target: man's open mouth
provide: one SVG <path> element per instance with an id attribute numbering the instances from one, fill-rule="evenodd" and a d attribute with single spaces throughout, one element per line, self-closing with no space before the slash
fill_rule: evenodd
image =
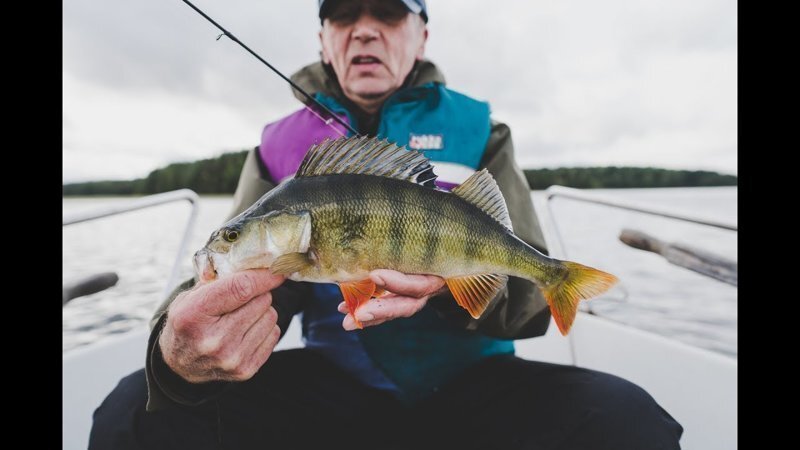
<path id="1" fill-rule="evenodd" d="M 363 65 L 378 64 L 382 62 L 376 57 L 369 55 L 356 55 L 351 61 L 353 65 Z"/>

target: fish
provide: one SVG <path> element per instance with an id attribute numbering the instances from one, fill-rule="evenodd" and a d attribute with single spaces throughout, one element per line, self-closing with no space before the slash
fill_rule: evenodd
<path id="1" fill-rule="evenodd" d="M 506 284 L 509 276 L 520 277 L 534 282 L 544 295 L 559 331 L 566 336 L 575 320 L 579 301 L 600 295 L 619 281 L 614 275 L 579 263 L 548 257 L 515 235 L 504 198 L 495 180 L 486 169 L 475 172 L 463 183 L 449 191 L 436 187 L 434 167 L 422 153 L 373 137 L 362 136 L 323 141 L 310 147 L 295 175 L 276 186 L 248 208 L 213 232 L 204 247 L 196 252 L 193 260 L 198 281 L 209 282 L 228 273 L 255 268 L 267 268 L 292 280 L 319 283 L 337 283 L 352 316 L 361 305 L 384 292 L 369 279 L 370 270 L 389 269 L 409 274 L 430 274 L 442 277 L 457 303 L 474 318 L 478 319 Z"/>

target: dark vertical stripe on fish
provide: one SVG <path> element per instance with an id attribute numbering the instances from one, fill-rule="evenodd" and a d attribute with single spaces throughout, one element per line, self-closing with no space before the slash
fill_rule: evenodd
<path id="1" fill-rule="evenodd" d="M 366 204 L 363 200 L 359 202 L 353 202 L 349 208 L 343 208 L 345 215 L 342 219 L 343 221 L 343 234 L 349 247 L 353 242 L 364 238 L 364 234 L 367 224 L 367 216 L 368 212 L 360 210 Z M 360 183 L 349 183 L 346 188 L 349 192 L 350 198 L 355 199 L 365 199 L 366 195 L 366 189 L 364 184 Z M 356 205 L 360 205 L 358 208 Z"/>
<path id="2" fill-rule="evenodd" d="M 392 202 L 393 209 L 390 213 L 390 224 L 388 237 L 390 249 L 390 257 L 393 262 L 402 260 L 406 237 L 405 220 L 407 216 L 406 211 L 406 203 L 402 202 Z M 391 191 L 388 186 L 385 186 L 387 198 L 395 198 L 403 196 L 403 191 Z"/>
<path id="3" fill-rule="evenodd" d="M 476 257 L 480 250 L 479 245 L 480 245 L 479 241 L 480 237 L 472 234 L 467 230 L 465 230 L 465 235 L 463 241 L 463 253 L 466 259 L 470 260 Z"/>
<path id="4" fill-rule="evenodd" d="M 424 240 L 424 245 L 423 264 L 424 264 L 430 267 L 434 266 L 437 254 L 440 244 L 440 237 L 439 228 L 435 222 L 431 223 L 427 223 L 423 230 Z"/>
<path id="5" fill-rule="evenodd" d="M 342 201 L 334 201 L 330 203 L 334 204 L 335 214 L 335 221 L 337 224 L 336 229 L 342 230 L 343 232 L 339 239 L 341 240 L 340 244 L 342 247 L 343 254 L 339 256 L 347 258 L 352 252 L 352 236 L 349 235 L 348 224 L 352 221 L 347 207 L 350 206 Z M 347 184 L 343 184 L 334 189 L 339 189 L 343 199 L 344 197 L 350 194 L 350 186 Z"/>
<path id="6" fill-rule="evenodd" d="M 506 267 L 516 267 L 520 260 L 519 250 L 519 245 L 515 240 L 510 238 L 506 235 L 503 240 L 504 247 L 507 250 L 503 252 L 505 257 L 505 263 Z"/>

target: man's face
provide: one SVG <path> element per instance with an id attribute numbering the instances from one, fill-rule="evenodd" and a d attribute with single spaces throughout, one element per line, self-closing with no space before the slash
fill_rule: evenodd
<path id="1" fill-rule="evenodd" d="M 423 21 L 418 15 L 410 13 L 400 1 L 372 0 L 340 0 L 334 5 L 325 19 L 320 34 L 323 62 L 331 64 L 345 95 L 367 112 L 375 112 L 389 95 L 398 89 L 412 68 L 415 60 L 423 58 L 427 30 Z"/>

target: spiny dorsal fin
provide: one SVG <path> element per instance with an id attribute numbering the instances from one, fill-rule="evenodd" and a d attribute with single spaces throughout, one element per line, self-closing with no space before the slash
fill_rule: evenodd
<path id="1" fill-rule="evenodd" d="M 494 218 L 510 230 L 513 230 L 506 203 L 502 194 L 496 182 L 489 172 L 485 168 L 480 171 L 473 174 L 463 183 L 451 190 L 451 192 L 473 204 Z"/>
<path id="2" fill-rule="evenodd" d="M 351 137 L 325 141 L 310 148 L 294 177 L 298 178 L 332 174 L 359 174 L 381 176 L 403 180 L 434 188 L 436 176 L 429 161 L 422 153 L 400 147 L 383 139 L 360 137 Z"/>

